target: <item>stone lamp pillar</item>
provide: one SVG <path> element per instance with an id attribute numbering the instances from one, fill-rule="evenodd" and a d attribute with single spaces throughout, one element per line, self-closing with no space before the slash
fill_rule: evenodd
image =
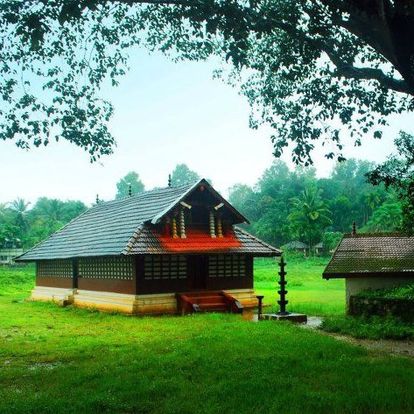
<path id="1" fill-rule="evenodd" d="M 287 306 L 288 302 L 286 299 L 286 295 L 288 292 L 286 289 L 287 282 L 285 278 L 286 274 L 285 267 L 286 264 L 283 257 L 282 255 L 279 265 L 280 269 L 279 274 L 280 278 L 278 282 L 280 289 L 278 292 L 280 299 L 276 302 L 280 305 L 280 309 L 278 313 L 280 315 L 287 315 L 290 313 L 286 311 L 286 304 Z"/>
<path id="2" fill-rule="evenodd" d="M 287 320 L 292 322 L 301 323 L 307 323 L 307 316 L 304 314 L 295 313 L 291 313 L 286 310 L 286 305 L 289 303 L 286 299 L 286 294 L 288 293 L 286 289 L 287 282 L 285 278 L 287 274 L 285 270 L 286 263 L 284 260 L 283 256 L 282 256 L 279 263 L 280 270 L 278 273 L 280 278 L 278 282 L 279 286 L 278 295 L 279 293 L 279 299 L 277 302 L 279 306 L 279 312 L 272 314 L 263 314 L 261 319 L 268 320 Z"/>

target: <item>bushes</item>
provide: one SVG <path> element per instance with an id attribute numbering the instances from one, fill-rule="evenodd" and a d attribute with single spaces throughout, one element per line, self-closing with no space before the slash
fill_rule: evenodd
<path id="1" fill-rule="evenodd" d="M 412 324 L 406 324 L 394 318 L 390 317 L 382 318 L 377 316 L 367 317 L 349 317 L 332 317 L 324 320 L 320 328 L 321 329 L 327 332 L 349 335 L 356 338 L 367 339 L 414 339 L 414 328 Z"/>
<path id="2" fill-rule="evenodd" d="M 410 321 L 413 317 L 414 291 L 414 284 L 396 287 L 390 289 L 366 290 L 359 293 L 351 298 L 349 311 L 353 316 L 346 316 L 330 317 L 323 321 L 321 328 L 324 331 L 352 336 L 356 338 L 367 339 L 414 339 L 414 326 Z"/>
<path id="3" fill-rule="evenodd" d="M 389 289 L 366 290 L 359 293 L 355 296 L 366 298 L 373 298 L 396 299 L 403 299 L 414 300 L 414 284 L 411 284 L 403 286 L 396 287 Z"/>
<path id="4" fill-rule="evenodd" d="M 25 293 L 33 288 L 35 281 L 35 269 L 34 265 L 30 264 L 30 265 L 8 267 L 10 266 L 0 266 L 0 295 L 14 293 L 14 292 Z"/>
<path id="5" fill-rule="evenodd" d="M 407 323 L 414 323 L 414 284 L 396 287 L 390 289 L 370 290 L 363 291 L 356 295 L 350 297 L 348 313 L 353 316 L 377 316 L 386 317 L 388 316 L 396 318 Z"/>

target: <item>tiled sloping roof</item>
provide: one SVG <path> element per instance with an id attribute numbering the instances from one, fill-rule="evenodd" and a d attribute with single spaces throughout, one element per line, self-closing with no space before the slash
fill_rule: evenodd
<path id="1" fill-rule="evenodd" d="M 278 250 L 238 229 L 232 237 L 210 239 L 208 232 L 200 236 L 189 234 L 188 239 L 174 239 L 170 237 L 163 239 L 151 233 L 154 228 L 150 223 L 156 223 L 199 185 L 207 187 L 221 197 L 205 180 L 200 180 L 196 184 L 148 191 L 119 200 L 101 203 L 88 210 L 44 241 L 17 258 L 18 261 L 27 261 L 81 257 L 104 256 L 127 254 L 158 253 L 177 252 L 176 247 L 181 247 L 181 252 L 202 251 L 232 252 L 249 253 L 260 255 L 279 255 Z M 234 212 L 236 220 L 243 221 L 244 217 L 223 199 L 225 203 Z"/>
<path id="2" fill-rule="evenodd" d="M 323 278 L 330 278 L 384 275 L 383 274 L 414 275 L 414 236 L 407 236 L 400 234 L 385 234 L 387 233 L 367 234 L 362 233 L 357 235 L 348 234 L 344 235 L 331 260 L 327 266 L 323 274 Z"/>
<path id="3" fill-rule="evenodd" d="M 174 187 L 143 192 L 123 199 L 100 203 L 85 212 L 47 239 L 20 256 L 18 260 L 23 260 L 27 261 L 56 258 L 63 258 L 110 255 L 119 255 L 125 250 L 131 237 L 140 227 L 143 223 L 150 220 L 156 215 L 182 198 L 193 186 L 187 184 L 186 186 Z"/>
<path id="4" fill-rule="evenodd" d="M 143 226 L 140 231 L 136 234 L 135 240 L 131 243 L 129 249 L 123 253 L 131 255 L 138 254 L 165 254 L 188 253 L 197 253 L 201 252 L 210 254 L 229 253 L 252 254 L 256 256 L 279 256 L 281 251 L 269 245 L 237 227 L 234 227 L 234 231 L 230 232 L 223 237 L 211 238 L 207 232 L 195 231 L 187 230 L 187 237 L 185 239 L 166 237 L 156 233 L 147 226 Z"/>

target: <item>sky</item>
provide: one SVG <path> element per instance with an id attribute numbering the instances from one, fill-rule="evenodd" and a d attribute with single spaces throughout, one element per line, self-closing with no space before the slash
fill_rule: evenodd
<path id="1" fill-rule="evenodd" d="M 116 182 L 130 171 L 136 171 L 147 189 L 166 186 L 169 174 L 178 163 L 184 163 L 203 177 L 211 179 L 214 186 L 226 196 L 229 188 L 236 183 L 255 184 L 265 169 L 270 166 L 273 160 L 270 129 L 251 130 L 248 125 L 249 107 L 245 98 L 235 89 L 221 81 L 213 78 L 213 70 L 218 68 L 216 61 L 173 63 L 160 54 L 149 55 L 146 51 L 138 51 L 131 56 L 130 69 L 117 88 L 104 89 L 104 95 L 114 104 L 115 114 L 108 125 L 117 142 L 113 154 L 91 165 L 87 153 L 71 144 L 62 141 L 26 151 L 18 148 L 11 142 L 0 142 L 0 173 L 5 179 L 1 181 L 0 203 L 7 203 L 19 197 L 34 203 L 41 196 L 66 200 L 72 199 L 81 200 L 90 206 L 98 193 L 100 199 L 109 200 L 115 198 Z M 381 141 L 366 138 L 362 147 L 354 148 L 350 144 L 345 152 L 345 156 L 381 162 L 394 150 L 392 141 L 400 129 L 414 133 L 413 115 L 402 115 L 392 117 Z M 324 159 L 321 151 L 315 151 L 314 158 L 318 176 L 328 176 L 335 162 Z M 287 151 L 282 158 L 290 165 L 290 156 Z"/>

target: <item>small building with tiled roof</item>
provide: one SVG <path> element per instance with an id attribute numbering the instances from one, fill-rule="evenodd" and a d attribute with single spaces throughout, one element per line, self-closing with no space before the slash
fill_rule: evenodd
<path id="1" fill-rule="evenodd" d="M 350 297 L 363 290 L 389 288 L 414 283 L 414 237 L 398 233 L 353 233 L 344 235 L 323 273 L 323 279 L 346 278 L 346 301 L 348 306 Z"/>
<path id="2" fill-rule="evenodd" d="M 127 197 L 123 199 L 99 203 L 79 216 L 47 239 L 18 257 L 18 262 L 31 261 L 36 263 L 36 286 L 32 293 L 33 300 L 53 300 L 63 303 L 72 303 L 78 306 L 121 311 L 129 313 L 171 313 L 180 311 L 238 309 L 256 304 L 253 287 L 253 258 L 259 256 L 279 256 L 282 252 L 235 226 L 241 223 L 248 223 L 247 219 L 220 195 L 205 179 L 191 185 L 152 190 Z"/>
<path id="3" fill-rule="evenodd" d="M 306 256 L 308 254 L 309 250 L 309 246 L 305 243 L 301 241 L 297 240 L 295 240 L 289 242 L 282 246 L 282 250 L 285 251 L 301 252 L 302 253 Z"/>

